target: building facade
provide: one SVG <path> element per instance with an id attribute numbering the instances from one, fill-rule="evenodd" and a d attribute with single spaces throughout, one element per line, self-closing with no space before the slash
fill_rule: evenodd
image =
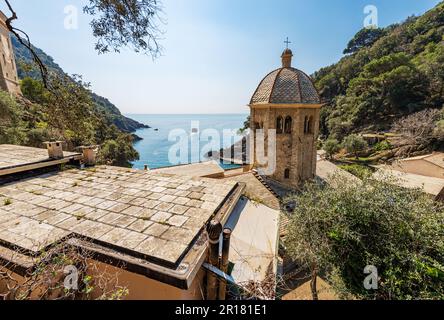
<path id="1" fill-rule="evenodd" d="M 282 67 L 269 73 L 259 84 L 249 104 L 251 110 L 250 127 L 256 132 L 255 139 L 254 166 L 258 168 L 269 167 L 271 157 L 266 147 L 269 141 L 270 133 L 274 130 L 276 134 L 276 162 L 275 169 L 266 174 L 269 178 L 291 188 L 299 188 L 304 181 L 315 178 L 317 157 L 316 150 L 316 144 L 319 132 L 319 123 L 321 102 L 319 95 L 310 77 L 300 70 L 292 67 L 292 59 L 293 55 L 291 49 L 286 49 L 282 55 Z M 265 138 L 265 158 L 269 158 L 266 164 L 257 157 L 258 138 L 257 134 L 259 129 L 263 129 Z"/>
<path id="2" fill-rule="evenodd" d="M 21 93 L 14 53 L 11 40 L 10 38 L 10 34 L 5 22 L 7 18 L 4 13 L 0 11 L 0 89 L 8 92 L 14 94 L 21 94 Z"/>

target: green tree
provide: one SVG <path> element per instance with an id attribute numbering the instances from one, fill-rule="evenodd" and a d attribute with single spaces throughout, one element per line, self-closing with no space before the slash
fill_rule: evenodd
<path id="1" fill-rule="evenodd" d="M 364 165 L 356 164 L 348 164 L 346 165 L 340 165 L 339 167 L 344 170 L 348 172 L 361 179 L 363 179 L 369 177 L 372 173 L 371 169 L 368 167 Z"/>
<path id="2" fill-rule="evenodd" d="M 351 134 L 345 138 L 342 144 L 348 153 L 354 154 L 357 160 L 359 157 L 359 152 L 364 150 L 368 148 L 368 145 L 366 141 L 360 136 L 355 134 Z"/>
<path id="3" fill-rule="evenodd" d="M 410 17 L 401 23 L 392 25 L 380 30 L 362 30 L 351 40 L 346 52 L 352 53 L 345 56 L 337 63 L 315 72 L 314 79 L 323 101 L 327 103 L 321 118 L 321 134 L 340 140 L 350 133 L 364 131 L 389 131 L 396 120 L 409 114 L 430 108 L 440 108 L 444 103 L 444 47 L 443 43 L 444 35 L 443 21 L 444 3 L 440 3 L 420 17 Z"/>
<path id="4" fill-rule="evenodd" d="M 139 156 L 137 152 L 132 146 L 132 136 L 128 134 L 120 134 L 116 140 L 110 140 L 106 141 L 99 152 L 98 158 L 100 162 L 105 164 L 126 167 L 132 167 L 130 161 L 138 160 Z"/>
<path id="5" fill-rule="evenodd" d="M 97 40 L 95 48 L 99 53 L 106 53 L 111 51 L 120 52 L 121 47 L 128 47 L 135 51 L 150 55 L 154 58 L 158 56 L 161 52 L 161 47 L 158 40 L 163 32 L 159 26 L 165 23 L 162 17 L 162 3 L 158 0 L 89 0 L 83 7 L 83 11 L 93 17 L 91 22 L 92 34 Z M 40 72 L 44 86 L 49 89 L 47 66 L 41 59 L 30 41 L 29 37 L 24 31 L 13 26 L 14 21 L 18 19 L 18 15 L 11 4 L 10 0 L 4 0 L 10 15 L 5 21 L 6 26 L 10 32 L 14 35 L 21 44 L 29 50 Z"/>
<path id="6" fill-rule="evenodd" d="M 9 93 L 0 90 L 0 144 L 19 144 L 25 142 L 25 134 L 23 129 L 24 125 L 22 119 L 23 109 L 15 100 Z"/>
<path id="7" fill-rule="evenodd" d="M 423 72 L 428 79 L 430 84 L 429 89 L 429 100 L 431 105 L 437 107 L 441 107 L 444 103 L 444 45 L 442 42 L 436 43 L 432 42 L 427 45 L 425 49 L 415 60 L 417 64 L 419 69 Z"/>
<path id="8" fill-rule="evenodd" d="M 21 90 L 24 96 L 31 101 L 32 101 L 39 104 L 46 103 L 48 100 L 48 93 L 43 84 L 42 81 L 36 80 L 29 77 L 26 77 L 21 80 Z"/>
<path id="9" fill-rule="evenodd" d="M 160 54 L 161 48 L 159 44 L 159 38 L 162 33 L 158 26 L 164 23 L 161 16 L 162 10 L 161 1 L 155 0 L 119 0 L 115 1 L 103 0 L 89 0 L 89 4 L 84 6 L 84 12 L 94 17 L 91 23 L 93 34 L 97 38 L 96 49 L 99 53 L 106 53 L 110 51 L 119 52 L 121 47 L 129 47 L 136 52 L 142 52 L 156 58 Z"/>
<path id="10" fill-rule="evenodd" d="M 288 252 L 293 259 L 313 270 L 323 270 L 327 276 L 342 297 L 351 297 L 362 299 L 444 299 L 444 207 L 433 200 L 420 190 L 394 187 L 394 181 L 389 177 L 381 181 L 365 178 L 361 184 L 357 185 L 338 175 L 333 177 L 335 188 L 312 183 L 306 185 L 304 191 L 285 200 L 287 202 L 298 203 L 291 217 L 288 235 L 285 242 Z M 364 267 L 372 265 L 377 268 L 379 278 L 377 290 L 367 290 L 363 284 L 365 278 Z"/>
<path id="11" fill-rule="evenodd" d="M 98 159 L 103 159 L 103 163 L 110 163 L 115 165 L 130 166 L 130 162 L 138 158 L 138 154 L 133 145 L 132 136 L 121 131 L 113 123 L 113 119 L 108 114 L 97 107 L 88 88 L 88 84 L 83 82 L 81 77 L 76 75 L 70 76 L 54 72 L 48 79 L 52 89 L 46 89 L 41 80 L 26 78 L 21 83 L 23 93 L 32 103 L 27 102 L 27 106 L 20 108 L 27 111 L 22 113 L 22 118 L 27 118 L 26 127 L 22 123 L 20 127 L 26 134 L 26 144 L 33 146 L 40 147 L 43 141 L 55 139 L 67 141 L 68 150 L 74 150 L 77 146 L 93 144 L 105 145 L 106 156 Z M 113 144 L 122 144 L 112 148 Z"/>
<path id="12" fill-rule="evenodd" d="M 323 144 L 323 149 L 326 153 L 327 157 L 330 158 L 340 150 L 340 143 L 335 139 L 327 139 Z"/>
<path id="13" fill-rule="evenodd" d="M 241 133 L 241 134 L 245 132 L 246 130 L 250 128 L 250 116 L 251 115 L 247 116 L 247 118 L 244 122 L 243 127 L 239 129 L 239 133 Z"/>
<path id="14" fill-rule="evenodd" d="M 375 42 L 381 38 L 385 33 L 384 29 L 378 28 L 365 28 L 360 30 L 348 44 L 346 49 L 344 50 L 343 54 L 352 54 L 358 51 L 363 48 L 372 46 Z"/>

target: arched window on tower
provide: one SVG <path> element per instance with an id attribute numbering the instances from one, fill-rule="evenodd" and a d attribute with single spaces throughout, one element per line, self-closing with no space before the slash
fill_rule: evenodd
<path id="1" fill-rule="evenodd" d="M 292 118 L 289 116 L 288 115 L 285 119 L 285 134 L 291 134 L 292 132 Z"/>
<path id="2" fill-rule="evenodd" d="M 284 179 L 290 179 L 290 169 L 285 169 L 284 174 Z"/>
<path id="3" fill-rule="evenodd" d="M 304 120 L 304 134 L 312 134 L 313 132 L 313 117 L 311 116 L 306 116 Z"/>
<path id="4" fill-rule="evenodd" d="M 278 118 L 277 116 L 276 123 L 276 133 L 278 134 L 282 134 L 283 132 L 283 128 L 284 124 L 283 123 L 283 119 L 280 115 Z"/>
<path id="5" fill-rule="evenodd" d="M 310 116 L 308 126 L 308 132 L 309 134 L 313 134 L 314 130 L 313 132 L 314 121 L 313 116 Z"/>

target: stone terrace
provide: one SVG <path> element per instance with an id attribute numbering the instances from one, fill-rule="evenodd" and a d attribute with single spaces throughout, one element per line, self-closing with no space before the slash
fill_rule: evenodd
<path id="1" fill-rule="evenodd" d="M 191 246 L 193 241 L 233 189 L 236 187 L 236 182 L 153 173 L 123 168 L 101 166 L 92 169 L 84 170 L 75 169 L 47 174 L 0 186 L 0 243 L 21 247 L 30 254 L 34 254 L 56 241 L 73 234 L 92 239 L 93 241 L 126 253 L 174 268 Z"/>

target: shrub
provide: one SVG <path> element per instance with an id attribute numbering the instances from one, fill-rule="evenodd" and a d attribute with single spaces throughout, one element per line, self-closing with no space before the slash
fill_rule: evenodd
<path id="1" fill-rule="evenodd" d="M 21 118 L 23 112 L 22 108 L 9 93 L 0 90 L 0 144 L 19 144 L 25 142 L 24 124 Z"/>
<path id="2" fill-rule="evenodd" d="M 122 300 L 129 294 L 128 288 L 120 284 L 120 272 L 104 269 L 99 262 L 93 259 L 93 254 L 85 249 L 72 246 L 61 242 L 47 250 L 42 250 L 38 256 L 32 258 L 32 266 L 24 270 L 24 277 L 18 277 L 13 271 L 16 267 L 12 261 L 25 254 L 24 250 L 17 248 L 8 255 L 7 251 L 4 256 L 4 268 L 0 268 L 0 295 L 7 300 L 103 300 Z"/>
<path id="3" fill-rule="evenodd" d="M 327 272 L 329 280 L 334 281 L 334 286 L 344 296 L 362 299 L 444 299 L 444 206 L 435 202 L 420 190 L 395 187 L 390 176 L 382 181 L 364 179 L 361 184 L 357 185 L 338 175 L 333 177 L 335 187 L 318 185 L 313 183 L 307 184 L 303 192 L 290 197 L 283 202 L 295 201 L 297 205 L 291 217 L 285 242 L 289 255 L 315 272 L 321 270 Z M 369 265 L 376 266 L 378 274 L 378 290 L 367 290 L 362 283 L 367 276 L 364 272 L 364 268 Z"/>
<path id="4" fill-rule="evenodd" d="M 368 167 L 363 165 L 355 164 L 351 164 L 349 165 L 344 165 L 338 166 L 342 169 L 348 172 L 361 179 L 363 179 L 370 176 L 372 174 L 372 170 Z"/>
<path id="5" fill-rule="evenodd" d="M 392 149 L 392 146 L 389 141 L 385 140 L 379 142 L 374 146 L 373 150 L 377 152 L 381 151 L 384 151 Z"/>
<path id="6" fill-rule="evenodd" d="M 102 147 L 99 152 L 98 158 L 100 163 L 119 166 L 126 167 L 131 167 L 131 163 L 129 162 L 139 159 L 139 154 L 134 148 L 132 144 L 132 139 L 131 135 L 123 134 L 118 136 L 117 140 L 110 140 L 106 141 Z"/>
<path id="7" fill-rule="evenodd" d="M 358 159 L 358 153 L 368 148 L 368 145 L 366 141 L 360 136 L 355 134 L 351 134 L 345 138 L 343 142 L 343 146 L 346 150 L 347 152 L 355 155 L 356 159 Z"/>
<path id="8" fill-rule="evenodd" d="M 330 158 L 340 150 L 340 145 L 337 139 L 329 139 L 325 141 L 323 145 L 323 149 L 326 153 L 328 158 Z"/>

